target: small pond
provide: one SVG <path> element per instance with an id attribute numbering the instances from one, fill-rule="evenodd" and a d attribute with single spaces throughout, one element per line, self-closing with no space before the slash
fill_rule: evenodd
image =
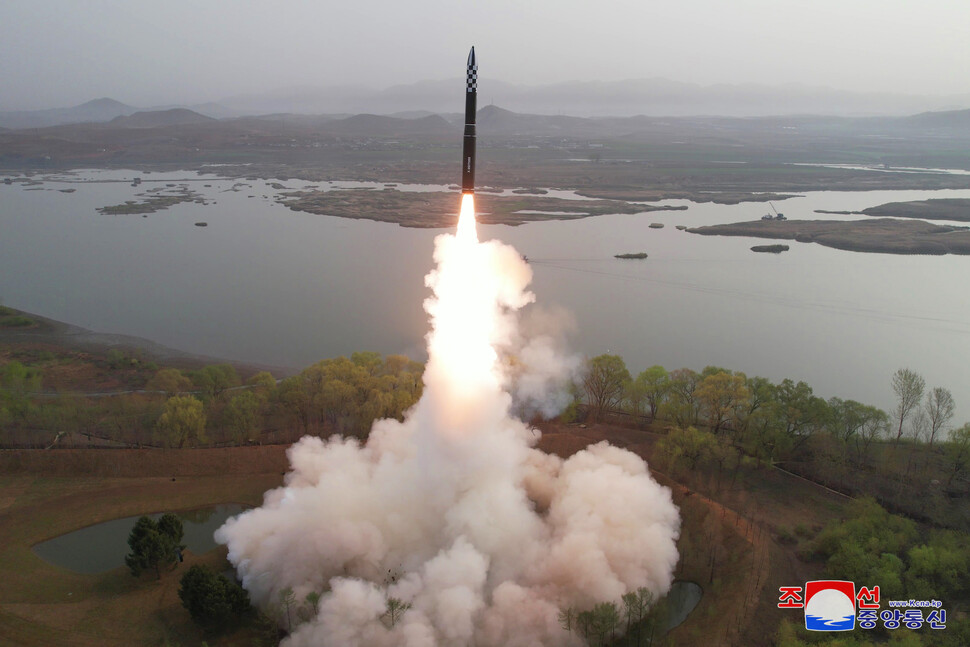
<path id="1" fill-rule="evenodd" d="M 127 541 L 130 531 L 141 515 L 109 521 L 80 529 L 37 544 L 32 548 L 36 554 L 50 563 L 79 573 L 92 574 L 104 572 L 124 565 L 124 559 L 129 551 Z M 203 554 L 217 546 L 213 534 L 228 518 L 244 511 L 248 507 L 238 504 L 223 504 L 194 510 L 176 512 L 183 522 L 184 528 L 183 542 L 192 553 Z M 161 513 L 148 515 L 159 519 Z"/>
<path id="2" fill-rule="evenodd" d="M 667 621 L 666 630 L 668 631 L 683 623 L 701 599 L 703 591 L 699 585 L 693 582 L 683 581 L 678 581 L 673 583 L 666 597 L 667 609 Z"/>

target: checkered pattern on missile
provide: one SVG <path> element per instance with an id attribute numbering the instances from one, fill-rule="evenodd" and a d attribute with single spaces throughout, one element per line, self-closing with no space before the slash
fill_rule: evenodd
<path id="1" fill-rule="evenodd" d="M 468 68 L 467 79 L 467 92 L 477 92 L 477 64 L 476 64 Z"/>

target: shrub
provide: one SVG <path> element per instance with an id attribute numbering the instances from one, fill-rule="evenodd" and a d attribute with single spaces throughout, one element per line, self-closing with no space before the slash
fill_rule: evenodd
<path id="1" fill-rule="evenodd" d="M 194 622 L 203 627 L 215 631 L 224 630 L 231 624 L 251 614 L 252 610 L 247 592 L 238 584 L 204 566 L 193 565 L 181 580 L 178 593 L 183 605 L 189 612 Z"/>

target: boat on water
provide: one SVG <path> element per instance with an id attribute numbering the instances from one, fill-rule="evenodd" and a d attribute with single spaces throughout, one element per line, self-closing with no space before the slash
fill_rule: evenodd
<path id="1" fill-rule="evenodd" d="M 766 221 L 775 220 L 787 220 L 787 218 L 774 207 L 773 203 L 769 202 L 769 206 L 770 205 L 775 215 L 769 214 L 763 215 L 761 219 Z"/>

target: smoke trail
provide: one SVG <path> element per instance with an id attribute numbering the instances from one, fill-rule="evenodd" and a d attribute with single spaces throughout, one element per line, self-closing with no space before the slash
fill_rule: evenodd
<path id="1" fill-rule="evenodd" d="M 300 602 L 311 592 L 323 594 L 317 605 L 304 605 L 305 622 L 294 628 L 284 644 L 292 647 L 316 645 L 362 646 L 557 645 L 582 644 L 580 638 L 559 626 L 558 612 L 568 607 L 584 609 L 644 586 L 657 595 L 667 591 L 677 559 L 678 513 L 667 490 L 651 479 L 645 463 L 631 453 L 601 442 L 565 460 L 535 450 L 536 435 L 512 414 L 511 378 L 496 349 L 517 345 L 516 311 L 532 301 L 530 268 L 513 248 L 495 241 L 478 242 L 470 196 L 464 196 L 457 234 L 436 237 L 435 268 L 425 280 L 434 293 L 424 304 L 431 318 L 424 395 L 403 420 L 376 421 L 365 446 L 353 439 L 304 437 L 287 451 L 291 465 L 283 487 L 267 492 L 262 506 L 230 520 L 216 532 L 256 605 L 273 605 L 288 587 Z M 545 343 L 537 353 L 538 376 L 557 364 Z M 532 397 L 540 400 L 547 386 L 530 385 Z"/>

